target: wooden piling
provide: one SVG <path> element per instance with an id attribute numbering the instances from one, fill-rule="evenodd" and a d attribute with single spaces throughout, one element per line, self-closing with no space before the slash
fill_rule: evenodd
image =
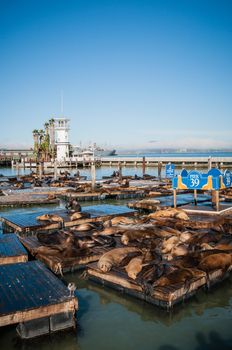
<path id="1" fill-rule="evenodd" d="M 176 194 L 177 196 L 176 189 L 173 190 L 174 202 L 174 208 L 178 207 L 177 206 L 177 198 Z"/>
<path id="2" fill-rule="evenodd" d="M 198 190 L 194 189 L 194 204 L 196 207 L 197 203 L 197 191 Z"/>
<path id="3" fill-rule="evenodd" d="M 145 175 L 146 165 L 145 157 L 143 157 L 142 170 L 143 177 Z"/>
<path id="4" fill-rule="evenodd" d="M 57 160 L 55 160 L 54 163 L 54 180 L 57 180 Z"/>
<path id="5" fill-rule="evenodd" d="M 91 176 L 92 190 L 95 190 L 96 182 L 96 173 L 95 162 L 92 162 L 91 165 Z"/>

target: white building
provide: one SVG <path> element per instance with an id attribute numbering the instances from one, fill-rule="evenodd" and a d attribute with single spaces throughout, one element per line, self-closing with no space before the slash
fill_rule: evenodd
<path id="1" fill-rule="evenodd" d="M 69 128 L 69 119 L 65 118 L 56 118 L 54 119 L 55 123 L 55 142 L 57 153 L 57 157 L 56 157 L 58 161 L 65 161 L 69 156 L 69 134 L 68 136 Z"/>

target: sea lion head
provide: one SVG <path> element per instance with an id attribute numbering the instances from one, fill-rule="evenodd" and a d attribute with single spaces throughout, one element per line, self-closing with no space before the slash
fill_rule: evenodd
<path id="1" fill-rule="evenodd" d="M 128 245 L 129 241 L 129 239 L 127 235 L 125 234 L 123 234 L 121 238 L 121 242 L 125 245 Z"/>
<path id="2" fill-rule="evenodd" d="M 134 280 L 137 278 L 137 274 L 139 274 L 134 271 L 128 271 L 128 277 L 129 277 Z"/>
<path id="3" fill-rule="evenodd" d="M 112 267 L 112 262 L 110 260 L 106 259 L 103 259 L 98 262 L 98 266 L 101 271 L 105 273 L 110 271 Z"/>

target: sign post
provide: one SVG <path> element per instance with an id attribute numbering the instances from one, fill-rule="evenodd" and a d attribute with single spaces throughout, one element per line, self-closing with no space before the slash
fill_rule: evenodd
<path id="1" fill-rule="evenodd" d="M 168 163 L 165 168 L 166 178 L 171 179 L 174 177 L 175 173 L 175 165 L 170 163 Z"/>

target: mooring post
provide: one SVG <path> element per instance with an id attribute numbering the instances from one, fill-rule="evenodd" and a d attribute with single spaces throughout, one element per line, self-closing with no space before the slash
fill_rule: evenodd
<path id="1" fill-rule="evenodd" d="M 119 178 L 120 183 L 122 180 L 122 166 L 120 161 L 118 164 Z"/>
<path id="2" fill-rule="evenodd" d="M 54 180 L 57 180 L 57 161 L 55 158 L 54 165 Z"/>
<path id="3" fill-rule="evenodd" d="M 42 180 L 42 162 L 40 162 L 39 165 L 39 180 Z"/>
<path id="4" fill-rule="evenodd" d="M 174 200 L 174 208 L 176 208 L 177 204 L 177 198 L 176 193 L 176 189 L 173 190 Z"/>
<path id="5" fill-rule="evenodd" d="M 95 162 L 92 162 L 91 165 L 91 174 L 92 188 L 93 192 L 95 190 L 96 180 L 96 173 Z"/>
<path id="6" fill-rule="evenodd" d="M 198 190 L 194 189 L 194 205 L 197 206 L 197 191 Z"/>
<path id="7" fill-rule="evenodd" d="M 209 156 L 208 161 L 208 172 L 212 167 L 212 160 L 211 156 Z"/>
<path id="8" fill-rule="evenodd" d="M 212 198 L 212 206 L 215 206 L 217 211 L 219 210 L 219 193 L 218 189 L 216 192 L 216 190 L 212 190 L 211 194 Z"/>
<path id="9" fill-rule="evenodd" d="M 160 181 L 161 179 L 162 165 L 162 164 L 163 163 L 159 161 L 158 164 L 158 177 Z"/>
<path id="10" fill-rule="evenodd" d="M 16 165 L 16 173 L 18 177 L 19 174 L 19 162 L 17 160 Z"/>
<path id="11" fill-rule="evenodd" d="M 142 171 L 143 177 L 145 175 L 146 165 L 145 156 L 143 158 L 142 167 Z"/>
<path id="12" fill-rule="evenodd" d="M 217 189 L 216 194 L 216 211 L 219 211 L 219 192 Z"/>

